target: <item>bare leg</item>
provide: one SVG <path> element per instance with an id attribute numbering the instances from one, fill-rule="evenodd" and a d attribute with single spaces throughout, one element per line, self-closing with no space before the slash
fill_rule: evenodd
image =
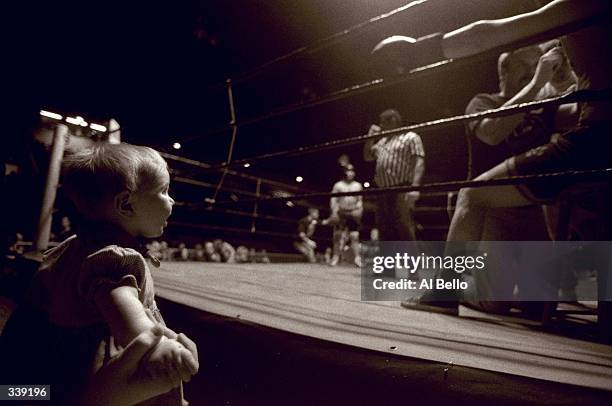
<path id="1" fill-rule="evenodd" d="M 329 266 L 336 266 L 342 257 L 342 253 L 344 250 L 345 239 L 344 235 L 346 231 L 346 226 L 344 220 L 341 218 L 338 223 L 334 225 L 333 237 L 332 252 L 332 256 L 329 262 Z"/>
<path id="2" fill-rule="evenodd" d="M 309 263 L 314 263 L 316 262 L 316 258 L 314 250 L 305 243 L 301 242 L 295 242 L 294 245 L 295 248 L 306 257 Z"/>
<path id="3" fill-rule="evenodd" d="M 533 203 L 523 196 L 515 186 L 495 186 L 482 188 L 465 188 L 460 190 L 447 238 L 447 242 L 452 241 L 480 241 L 483 235 L 483 231 L 488 209 L 492 208 L 528 206 Z M 458 315 L 458 307 L 459 291 L 439 291 L 433 290 L 423 293 L 419 298 L 412 298 L 402 302 L 402 306 L 410 309 L 423 310 L 455 315 Z M 505 161 L 477 177 L 476 180 L 490 179 L 509 176 Z M 454 244 L 446 244 L 445 255 L 452 255 L 457 248 Z M 438 277 L 447 278 L 456 278 L 456 274 L 450 271 L 441 273 Z"/>
<path id="4" fill-rule="evenodd" d="M 510 186 L 497 186 L 481 188 L 465 188 L 460 190 L 454 214 L 450 226 L 447 238 L 447 241 L 478 241 L 482 239 L 483 226 L 486 215 L 489 208 L 507 207 L 519 207 L 534 204 L 522 195 L 516 186 L 508 185 Z M 474 180 L 483 180 L 509 176 L 505 161 L 501 163 L 478 177 Z"/>
<path id="5" fill-rule="evenodd" d="M 345 229 L 345 225 L 343 221 L 340 223 L 335 225 L 333 231 L 333 237 L 332 258 L 330 261 L 330 266 L 336 266 L 341 258 L 345 243 L 344 239 Z"/>
<path id="6" fill-rule="evenodd" d="M 339 225 L 335 225 L 333 231 L 333 245 L 332 249 L 333 255 L 339 257 L 341 254 L 343 247 L 343 234 L 344 230 Z"/>
<path id="7" fill-rule="evenodd" d="M 359 239 L 359 232 L 357 231 L 351 231 L 349 234 L 350 239 L 351 243 L 351 247 L 353 252 L 354 258 L 354 262 L 357 266 L 361 266 L 360 246 Z"/>

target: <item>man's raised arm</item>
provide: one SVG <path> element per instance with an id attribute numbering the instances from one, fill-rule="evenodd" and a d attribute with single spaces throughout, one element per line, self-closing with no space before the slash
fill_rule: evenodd
<path id="1" fill-rule="evenodd" d="M 411 69 L 448 59 L 456 59 L 475 55 L 501 46 L 530 38 L 539 34 L 545 33 L 559 27 L 586 21 L 594 17 L 610 14 L 612 7 L 612 2 L 604 0 L 555 0 L 550 3 L 534 11 L 496 20 L 483 20 L 475 22 L 445 34 L 432 34 L 415 40 L 409 37 L 399 36 L 388 37 L 375 46 L 372 53 L 389 61 Z"/>

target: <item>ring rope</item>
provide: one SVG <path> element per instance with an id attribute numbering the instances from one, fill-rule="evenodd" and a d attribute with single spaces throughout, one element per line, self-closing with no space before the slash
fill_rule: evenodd
<path id="1" fill-rule="evenodd" d="M 178 176 L 173 176 L 171 181 L 188 184 L 194 186 L 206 188 L 215 188 L 216 185 L 206 182 L 189 178 Z M 257 193 L 252 192 L 225 186 L 221 189 L 228 192 L 256 198 L 263 196 L 271 196 L 268 194 L 263 194 L 257 195 Z M 427 197 L 434 197 L 447 196 L 447 192 L 432 192 L 424 194 Z M 306 205 L 308 207 L 313 207 L 321 209 L 328 209 L 328 206 Z M 295 204 L 300 204 L 299 202 L 295 202 Z"/>
<path id="2" fill-rule="evenodd" d="M 234 228 L 219 226 L 215 226 L 206 224 L 184 223 L 186 222 L 169 221 L 169 225 L 177 226 L 180 227 L 193 228 L 222 231 L 225 232 L 249 234 L 255 234 L 281 238 L 286 239 L 293 239 L 296 237 L 294 234 L 260 230 L 253 233 L 248 229 Z M 323 237 L 317 237 L 317 240 L 323 241 L 330 242 L 333 240 L 331 238 Z"/>
<path id="3" fill-rule="evenodd" d="M 580 102 L 612 99 L 612 89 L 594 90 L 584 89 L 540 100 L 522 103 L 470 114 L 454 116 L 410 125 L 391 130 L 384 131 L 374 134 L 368 134 L 352 137 L 306 146 L 236 160 L 227 164 L 214 166 L 210 168 L 218 170 L 226 167 L 248 163 L 252 165 L 264 160 L 281 157 L 301 155 L 319 151 L 332 149 L 342 146 L 357 144 L 371 139 L 413 131 L 444 127 L 475 120 L 491 117 L 499 117 L 532 110 L 551 105 Z"/>
<path id="4" fill-rule="evenodd" d="M 181 183 L 188 184 L 194 186 L 211 189 L 217 188 L 215 184 L 214 184 L 186 177 L 172 175 L 172 180 Z M 221 190 L 240 195 L 251 197 L 258 198 L 262 196 L 271 196 L 269 195 L 260 193 L 259 195 L 256 193 L 226 186 L 222 186 Z M 305 204 L 302 202 L 295 202 L 296 205 L 307 207 L 314 207 L 320 209 L 327 209 L 327 206 L 318 205 L 314 204 Z M 212 209 L 210 203 L 214 203 L 211 198 L 205 198 L 206 204 L 208 210 Z M 203 203 L 195 203 L 192 205 L 203 205 Z"/>
<path id="5" fill-rule="evenodd" d="M 380 78 L 348 87 L 308 101 L 303 101 L 274 109 L 267 113 L 240 121 L 238 125 L 242 128 L 253 125 L 292 113 L 336 101 L 373 91 L 393 86 L 431 74 L 432 71 L 438 71 L 442 72 L 450 68 L 451 63 L 455 60 L 449 59 L 422 67 L 416 68 L 405 74 L 387 78 Z M 185 138 L 182 142 L 186 143 L 227 132 L 232 127 L 225 126 L 207 131 L 206 133 Z"/>
<path id="6" fill-rule="evenodd" d="M 304 55 L 313 54 L 330 46 L 338 44 L 353 37 L 357 34 L 361 34 L 364 30 L 384 21 L 391 17 L 397 16 L 404 12 L 428 2 L 428 0 L 415 0 L 405 5 L 366 20 L 317 41 L 308 46 L 303 46 L 295 49 L 281 56 L 274 58 L 239 75 L 234 80 L 235 84 L 240 84 L 256 77 L 271 67 L 278 64 L 299 56 Z M 581 25 L 576 28 L 570 26 L 566 29 L 571 29 L 575 30 L 582 27 Z M 219 84 L 211 87 L 214 88 L 221 86 L 223 84 Z M 557 37 L 564 34 L 554 35 Z"/>
<path id="7" fill-rule="evenodd" d="M 245 119 L 237 124 L 242 128 L 291 113 L 372 91 L 400 84 L 409 81 L 416 80 L 433 73 L 442 73 L 448 70 L 453 70 L 458 66 L 465 66 L 480 61 L 496 57 L 503 52 L 523 47 L 531 44 L 544 42 L 570 33 L 589 26 L 609 17 L 607 13 L 578 21 L 569 23 L 551 29 L 545 32 L 511 42 L 474 55 L 458 59 L 449 59 L 413 69 L 404 74 L 393 77 L 377 79 L 345 88 L 311 100 L 283 106 L 261 115 Z M 231 126 L 223 126 L 206 132 L 206 133 L 185 138 L 183 142 L 185 143 L 229 131 Z"/>
<path id="8" fill-rule="evenodd" d="M 228 170 L 227 173 L 233 176 L 257 182 L 259 179 L 264 184 L 281 188 L 302 192 L 306 191 L 306 189 L 289 184 L 255 176 L 231 170 Z M 184 157 L 179 156 L 160 151 L 159 150 L 160 155 L 165 159 L 197 167 L 204 170 L 212 170 L 214 165 Z"/>
<path id="9" fill-rule="evenodd" d="M 195 186 L 204 187 L 202 188 L 216 189 L 217 185 L 211 183 L 193 179 L 180 176 L 172 176 L 172 181 L 183 183 Z M 240 194 L 251 197 L 260 197 L 256 193 L 235 188 L 224 186 L 220 189 L 231 193 Z"/>
<path id="10" fill-rule="evenodd" d="M 545 180 L 551 180 L 566 179 L 578 182 L 582 181 L 609 180 L 612 176 L 612 168 L 605 169 L 585 170 L 574 170 L 559 172 L 505 177 L 483 180 L 456 181 L 438 182 L 414 186 L 397 186 L 378 188 L 373 188 L 365 190 L 352 192 L 341 192 L 331 193 L 327 192 L 315 193 L 278 197 L 274 196 L 270 197 L 263 197 L 258 199 L 260 202 L 298 200 L 352 196 L 367 196 L 378 195 L 386 193 L 400 193 L 414 191 L 426 192 L 439 191 L 451 191 L 458 190 L 462 188 L 476 188 L 492 186 L 498 186 L 513 185 L 525 183 L 529 184 Z M 233 204 L 236 202 L 230 201 L 222 201 L 218 204 Z M 239 202 L 244 204 L 253 200 L 243 200 Z"/>
<path id="11" fill-rule="evenodd" d="M 226 80 L 227 87 L 228 101 L 229 105 L 230 115 L 230 126 L 232 126 L 232 135 L 225 164 L 229 164 L 232 161 L 234 148 L 237 134 L 238 127 L 236 121 L 236 116 L 234 100 L 233 95 L 232 83 L 230 79 Z M 212 198 L 212 204 L 217 200 L 218 194 L 224 182 L 226 176 L 228 172 L 228 168 L 227 165 L 223 168 L 222 174 L 219 181 Z M 258 184 L 260 182 L 258 179 Z"/>
<path id="12" fill-rule="evenodd" d="M 298 219 L 289 218 L 276 216 L 266 215 L 259 213 L 255 214 L 251 212 L 236 210 L 228 209 L 224 209 L 216 207 L 209 208 L 203 203 L 181 202 L 175 202 L 175 206 L 195 210 L 200 210 L 209 211 L 214 213 L 234 215 L 240 217 L 257 218 L 257 219 L 281 222 L 286 223 L 295 224 Z"/>
<path id="13" fill-rule="evenodd" d="M 193 210 L 202 210 L 222 214 L 234 215 L 240 217 L 245 217 L 259 219 L 263 220 L 280 222 L 285 223 L 294 224 L 300 219 L 293 218 L 274 216 L 257 213 L 255 214 L 251 212 L 228 209 L 223 209 L 216 207 L 209 208 L 202 203 L 197 203 L 178 201 L 175 202 L 175 206 Z M 428 213 L 435 212 L 443 212 L 454 208 L 454 206 L 418 206 L 413 209 L 414 212 Z"/>
<path id="14" fill-rule="evenodd" d="M 187 228 L 195 228 L 209 230 L 213 230 L 225 232 L 248 234 L 255 234 L 287 239 L 293 239 L 296 237 L 294 234 L 277 232 L 264 230 L 258 230 L 253 233 L 249 229 L 235 228 L 231 228 L 220 226 L 216 226 L 205 224 L 189 223 L 173 221 L 169 221 L 169 225 Z M 429 226 L 423 226 L 423 230 L 444 231 L 448 230 L 448 226 L 444 225 L 433 225 Z M 333 242 L 332 238 L 317 235 L 316 241 Z"/>
<path id="15" fill-rule="evenodd" d="M 253 209 L 253 216 L 251 226 L 251 232 L 255 233 L 256 229 L 256 220 L 258 216 L 258 202 L 257 200 L 254 204 Z M 261 187 L 261 183 L 262 182 L 258 181 L 256 187 L 256 194 L 258 198 L 259 198 L 261 194 L 260 191 Z"/>
<path id="16" fill-rule="evenodd" d="M 288 53 L 275 58 L 237 76 L 234 80 L 234 84 L 240 84 L 256 77 L 271 67 L 295 57 L 303 55 L 313 54 L 330 46 L 335 45 L 362 33 L 364 29 L 369 28 L 378 23 L 382 22 L 391 17 L 396 16 L 414 7 L 428 2 L 430 0 L 416 0 L 397 8 L 369 19 L 326 37 L 315 42 L 309 46 L 305 46 L 295 49 Z M 220 84 L 212 87 L 222 86 Z"/>

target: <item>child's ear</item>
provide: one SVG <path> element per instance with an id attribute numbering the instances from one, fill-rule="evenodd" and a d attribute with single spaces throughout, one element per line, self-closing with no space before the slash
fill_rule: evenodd
<path id="1" fill-rule="evenodd" d="M 114 199 L 113 204 L 115 211 L 121 216 L 130 217 L 134 213 L 134 209 L 131 200 L 131 194 L 129 191 L 125 190 L 115 195 Z"/>

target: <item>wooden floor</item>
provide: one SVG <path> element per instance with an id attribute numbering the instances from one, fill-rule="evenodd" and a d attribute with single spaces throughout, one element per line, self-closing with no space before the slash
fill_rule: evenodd
<path id="1" fill-rule="evenodd" d="M 526 323 L 518 323 L 509 318 L 486 315 L 461 306 L 460 317 L 455 317 L 403 309 L 397 302 L 364 302 L 360 300 L 360 273 L 357 267 L 342 267 L 332 268 L 321 265 L 299 264 L 223 264 L 170 262 L 153 271 L 157 294 L 168 300 L 219 315 L 236 318 L 289 332 L 376 351 L 540 379 L 594 388 L 612 390 L 612 346 L 541 332 Z"/>

